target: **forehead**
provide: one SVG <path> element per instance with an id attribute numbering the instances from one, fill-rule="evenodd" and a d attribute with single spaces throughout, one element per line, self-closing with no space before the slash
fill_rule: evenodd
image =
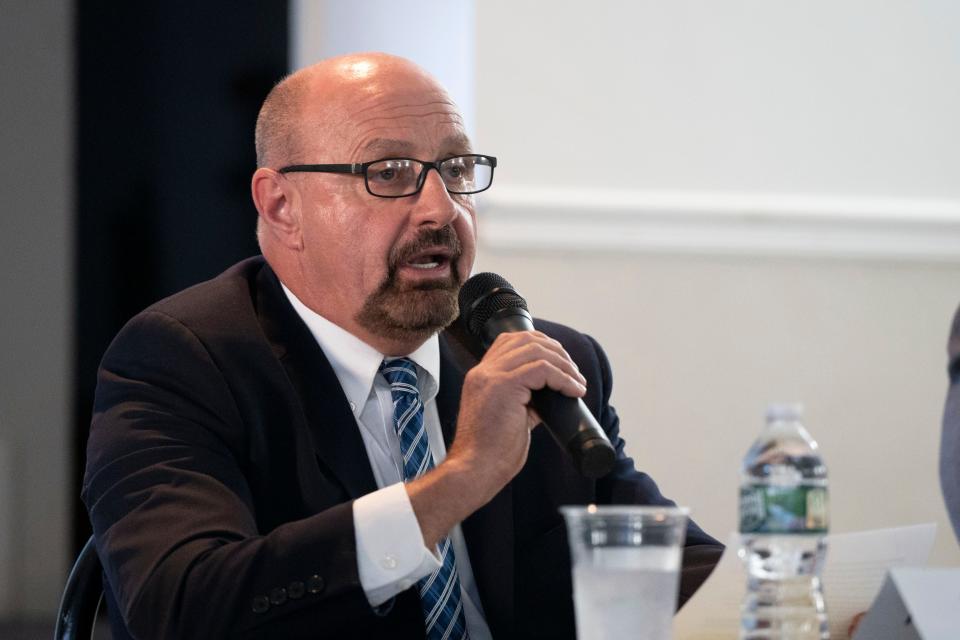
<path id="1" fill-rule="evenodd" d="M 434 82 L 421 78 L 388 78 L 348 83 L 325 105 L 323 121 L 316 123 L 317 136 L 310 137 L 323 145 L 322 149 L 313 148 L 313 153 L 320 152 L 328 162 L 362 162 L 389 156 L 409 156 L 427 160 L 446 155 L 471 152 L 472 148 L 459 111 L 445 91 Z"/>

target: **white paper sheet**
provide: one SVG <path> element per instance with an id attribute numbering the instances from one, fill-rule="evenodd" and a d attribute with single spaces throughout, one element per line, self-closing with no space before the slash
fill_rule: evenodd
<path id="1" fill-rule="evenodd" d="M 827 555 L 822 580 L 832 640 L 848 640 L 847 628 L 854 615 L 867 610 L 880 589 L 887 569 L 899 566 L 920 566 L 926 564 L 936 533 L 936 524 L 930 523 L 903 527 L 829 535 Z M 707 581 L 674 619 L 674 640 L 730 640 L 739 637 L 739 610 L 746 583 L 746 574 L 738 555 L 739 535 L 732 534 L 720 562 Z"/>

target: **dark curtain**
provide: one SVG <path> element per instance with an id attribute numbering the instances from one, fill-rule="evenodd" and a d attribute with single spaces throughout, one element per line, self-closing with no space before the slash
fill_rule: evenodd
<path id="1" fill-rule="evenodd" d="M 278 0 L 205 0 L 201 2 L 134 2 L 80 1 L 76 6 L 75 41 L 76 47 L 75 90 L 77 98 L 75 320 L 74 413 L 74 551 L 78 550 L 91 531 L 79 494 L 98 363 L 110 340 L 131 316 L 158 299 L 213 276 L 237 260 L 256 253 L 255 228 L 256 212 L 249 197 L 249 179 L 255 164 L 253 133 L 258 107 L 271 87 L 288 70 L 288 3 Z"/>

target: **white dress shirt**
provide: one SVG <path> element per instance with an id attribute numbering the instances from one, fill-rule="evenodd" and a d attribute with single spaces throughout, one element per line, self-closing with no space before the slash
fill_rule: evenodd
<path id="1" fill-rule="evenodd" d="M 441 566 L 438 551 L 426 548 L 420 527 L 403 483 L 402 457 L 393 419 L 393 403 L 389 382 L 378 372 L 385 355 L 305 306 L 284 284 L 283 289 L 293 307 L 312 333 L 333 368 L 356 420 L 379 489 L 354 501 L 353 512 L 360 583 L 372 607 L 378 607 Z M 434 335 L 408 357 L 417 365 L 418 387 L 424 407 L 424 423 L 435 465 L 442 463 L 446 452 L 435 399 L 439 388 L 440 366 L 438 337 Z M 470 640 L 490 640 L 491 635 L 484 616 L 461 528 L 458 524 L 449 532 L 461 585 L 463 606 Z"/>

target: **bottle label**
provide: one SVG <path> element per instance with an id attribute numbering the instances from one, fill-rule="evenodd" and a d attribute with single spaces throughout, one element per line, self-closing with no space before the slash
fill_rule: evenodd
<path id="1" fill-rule="evenodd" d="M 740 533 L 826 533 L 828 528 L 827 507 L 827 491 L 825 487 L 809 486 L 789 486 L 783 487 L 756 484 L 742 487 L 740 495 Z"/>

